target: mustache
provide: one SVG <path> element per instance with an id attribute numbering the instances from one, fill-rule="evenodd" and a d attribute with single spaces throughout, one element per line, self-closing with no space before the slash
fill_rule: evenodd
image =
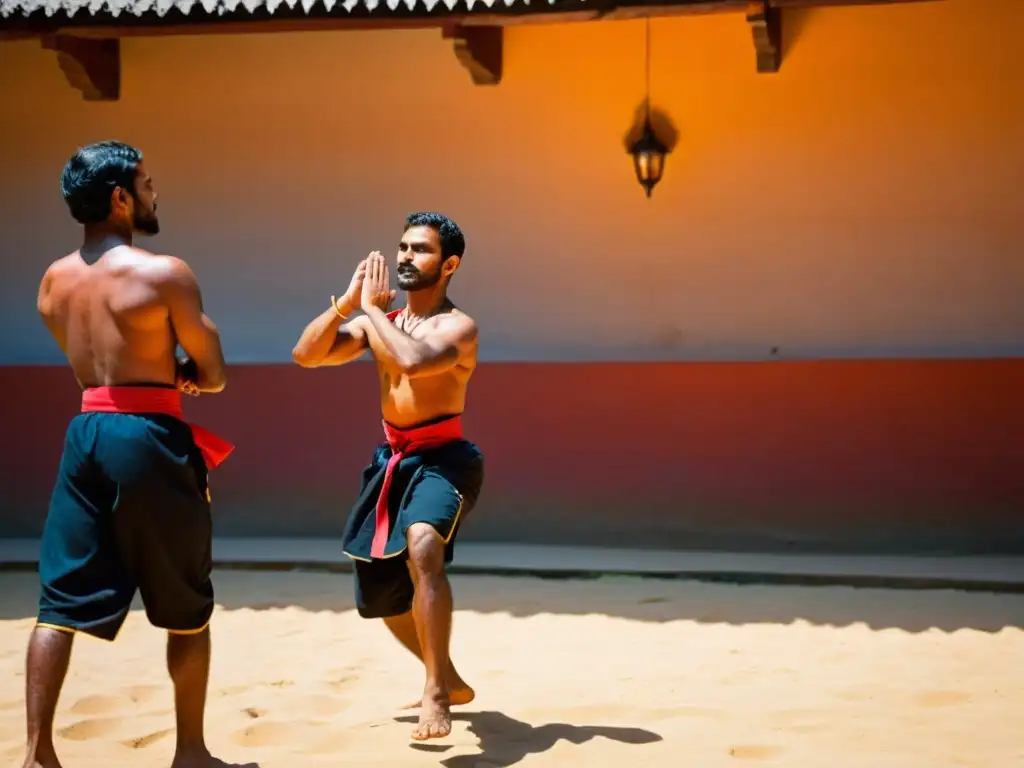
<path id="1" fill-rule="evenodd" d="M 418 269 L 412 266 L 408 266 L 404 267 L 398 267 L 396 271 L 398 275 L 419 275 L 420 273 Z"/>

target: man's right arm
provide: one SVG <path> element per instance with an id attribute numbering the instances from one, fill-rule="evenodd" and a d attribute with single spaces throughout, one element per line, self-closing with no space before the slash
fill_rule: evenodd
<path id="1" fill-rule="evenodd" d="M 342 365 L 357 359 L 363 354 L 367 347 L 366 320 L 361 316 L 348 322 L 344 321 L 342 315 L 348 315 L 352 310 L 346 299 L 342 299 L 338 311 L 331 307 L 316 318 L 305 328 L 293 350 L 293 360 L 300 366 L 310 368 Z"/>
<path id="2" fill-rule="evenodd" d="M 178 342 L 189 358 L 195 364 L 198 374 L 196 385 L 200 392 L 221 392 L 226 384 L 226 368 L 218 330 L 212 320 L 204 313 L 199 285 L 192 271 L 184 261 L 169 257 L 169 266 L 161 287 L 169 312 L 170 321 Z"/>

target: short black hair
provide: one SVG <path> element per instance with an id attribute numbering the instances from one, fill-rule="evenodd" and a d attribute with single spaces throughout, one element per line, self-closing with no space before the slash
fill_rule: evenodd
<path id="1" fill-rule="evenodd" d="M 463 257 L 465 249 L 465 239 L 462 231 L 454 221 L 440 213 L 432 212 L 417 212 L 409 215 L 406 220 L 405 231 L 412 227 L 425 226 L 432 228 L 438 233 L 443 259 L 453 256 Z"/>
<path id="2" fill-rule="evenodd" d="M 142 160 L 141 151 L 127 144 L 116 141 L 102 141 L 82 147 L 70 157 L 64 167 L 61 179 L 62 194 L 72 216 L 76 221 L 84 225 L 105 221 L 111 214 L 111 196 L 114 189 L 119 186 L 134 196 L 137 170 Z"/>

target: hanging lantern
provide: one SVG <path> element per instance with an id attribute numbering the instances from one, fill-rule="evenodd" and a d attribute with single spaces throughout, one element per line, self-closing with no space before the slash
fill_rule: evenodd
<path id="1" fill-rule="evenodd" d="M 650 199 L 653 188 L 661 180 L 668 151 L 667 147 L 659 140 L 652 128 L 649 115 L 645 122 L 642 134 L 628 149 L 633 158 L 634 168 L 637 179 L 646 192 L 646 196 Z"/>

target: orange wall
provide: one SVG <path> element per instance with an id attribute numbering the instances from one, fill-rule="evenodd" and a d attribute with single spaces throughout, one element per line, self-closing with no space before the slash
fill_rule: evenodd
<path id="1" fill-rule="evenodd" d="M 644 23 L 629 21 L 513 28 L 508 31 L 504 81 L 496 88 L 473 87 L 437 30 L 125 40 L 123 96 L 116 104 L 85 103 L 67 86 L 51 54 L 32 42 L 0 43 L 0 246 L 0 383 L 18 396 L 0 407 L 0 424 L 40 442 L 5 454 L 3 533 L 38 532 L 66 421 L 76 408 L 73 381 L 35 314 L 35 289 L 46 264 L 80 238 L 59 197 L 60 166 L 78 144 L 114 136 L 141 145 L 161 193 L 162 232 L 151 247 L 186 257 L 201 277 L 207 309 L 220 326 L 233 374 L 226 393 L 189 406 L 240 445 L 214 483 L 219 533 L 337 533 L 379 425 L 370 366 L 314 373 L 283 365 L 301 328 L 346 282 L 354 263 L 371 249 L 393 249 L 404 214 L 423 207 L 449 212 L 467 231 L 469 250 L 452 292 L 482 325 L 482 366 L 471 386 L 467 419 L 489 458 L 488 483 L 470 535 L 481 538 L 681 546 L 968 550 L 1024 549 L 1021 369 L 1024 350 L 1024 229 L 1019 225 L 1024 167 L 1024 1 L 947 0 L 937 2 L 786 13 L 788 55 L 778 75 L 755 75 L 750 33 L 741 14 L 656 20 L 653 25 L 652 82 L 655 104 L 675 122 L 679 141 L 651 201 L 635 183 L 622 141 L 643 95 Z"/>
<path id="2" fill-rule="evenodd" d="M 64 159 L 79 143 L 114 136 L 143 146 L 159 188 L 164 231 L 151 245 L 192 261 L 233 362 L 285 362 L 297 332 L 369 249 L 393 249 L 402 217 L 413 208 L 448 210 L 467 229 L 469 253 L 453 292 L 482 323 L 485 360 L 756 360 L 799 357 L 1021 355 L 1024 351 L 1024 229 L 1018 225 L 1024 160 L 1024 59 L 1018 50 L 1024 3 L 1017 0 L 949 0 L 891 6 L 832 8 L 785 14 L 789 48 L 781 74 L 756 75 L 748 26 L 740 14 L 654 20 L 652 32 L 653 99 L 678 127 L 679 142 L 652 200 L 634 182 L 622 140 L 643 95 L 643 21 L 514 27 L 508 31 L 504 81 L 496 88 L 474 87 L 437 30 L 141 39 L 125 40 L 123 97 L 117 104 L 85 103 L 65 84 L 51 53 L 30 42 L 0 44 L 0 85 L 1 222 L 5 255 L 0 292 L 0 317 L 7 327 L 29 320 L 30 331 L 0 338 L 0 362 L 58 362 L 61 356 L 33 317 L 36 282 L 49 259 L 75 246 L 78 235 L 59 198 L 58 177 Z"/>

